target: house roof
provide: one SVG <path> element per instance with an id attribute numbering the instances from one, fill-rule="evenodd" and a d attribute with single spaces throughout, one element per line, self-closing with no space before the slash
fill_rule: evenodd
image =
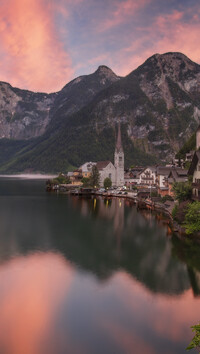
<path id="1" fill-rule="evenodd" d="M 143 169 L 143 170 L 139 172 L 139 175 L 148 169 L 149 169 L 153 172 L 156 172 L 156 167 L 154 166 L 147 166 L 147 167 Z"/>
<path id="2" fill-rule="evenodd" d="M 108 161 L 98 161 L 96 164 L 98 170 L 101 170 L 107 167 L 108 164 L 112 162 Z"/>
<path id="3" fill-rule="evenodd" d="M 169 174 L 172 169 L 172 167 L 158 166 L 157 167 L 157 174 L 159 175 L 163 175 L 168 176 Z"/>

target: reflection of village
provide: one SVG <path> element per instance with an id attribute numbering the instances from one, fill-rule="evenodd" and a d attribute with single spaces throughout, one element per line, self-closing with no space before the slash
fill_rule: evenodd
<path id="1" fill-rule="evenodd" d="M 183 281 L 183 275 L 179 275 L 179 281 L 177 278 L 177 274 L 173 273 L 170 264 L 172 261 L 171 248 L 178 259 L 182 261 L 184 266 L 186 263 L 187 271 L 194 296 L 200 296 L 200 279 L 199 254 L 193 255 L 194 263 L 192 266 L 188 263 L 187 256 L 183 256 L 182 247 L 185 246 L 185 253 L 189 252 L 188 246 L 181 239 L 181 241 L 174 235 L 172 235 L 171 231 L 162 216 L 156 213 L 150 213 L 145 210 L 138 212 L 133 202 L 133 201 L 121 198 L 113 199 L 109 199 L 99 196 L 94 196 L 90 198 L 79 198 L 71 196 L 71 202 L 75 208 L 79 208 L 82 217 L 87 218 L 90 214 L 93 218 L 100 219 L 103 224 L 107 219 L 112 227 L 112 232 L 110 228 L 110 232 L 114 237 L 114 249 L 111 250 L 120 264 L 127 256 L 127 247 L 126 242 L 133 242 L 132 258 L 137 250 L 141 253 L 139 262 L 142 262 L 144 275 L 148 271 L 150 259 L 152 256 L 152 243 L 156 248 L 159 241 L 162 245 L 162 250 L 157 261 L 157 265 L 152 265 L 152 269 L 157 269 L 155 272 L 157 278 L 161 277 L 160 282 L 166 282 L 170 281 L 169 289 L 178 286 L 178 283 Z M 146 236 L 147 246 L 144 245 L 145 240 L 141 233 L 146 224 L 151 233 Z M 131 232 L 133 223 L 137 225 L 138 234 Z M 170 237 L 171 242 L 165 242 L 166 236 Z M 163 230 L 163 239 L 158 231 L 158 230 Z M 133 241 L 126 239 L 128 233 Z M 146 254 L 144 260 L 142 255 L 143 253 L 142 248 Z M 141 272 L 142 267 L 140 270 L 136 271 L 137 277 L 140 277 L 137 272 Z M 151 262 L 154 262 L 153 257 Z M 129 255 L 127 259 L 128 262 Z"/>

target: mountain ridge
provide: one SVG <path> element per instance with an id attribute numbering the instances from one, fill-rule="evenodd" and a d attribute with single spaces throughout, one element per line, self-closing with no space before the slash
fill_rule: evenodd
<path id="1" fill-rule="evenodd" d="M 141 65 L 125 77 L 119 77 L 111 69 L 104 65 L 99 66 L 93 74 L 80 76 L 71 81 L 58 92 L 45 97 L 41 94 L 41 111 L 47 109 L 47 99 L 49 103 L 49 114 L 41 135 L 27 137 L 27 143 L 24 147 L 24 139 L 19 138 L 24 149 L 20 151 L 20 142 L 18 146 L 19 150 L 10 154 L 7 162 L 1 160 L 0 154 L 1 171 L 22 171 L 32 168 L 39 171 L 52 172 L 63 170 L 67 170 L 69 166 L 77 166 L 89 159 L 97 160 L 104 159 L 112 159 L 115 141 L 115 126 L 117 122 L 121 121 L 126 161 L 127 166 L 134 163 L 144 164 L 149 161 L 161 163 L 165 156 L 170 160 L 195 130 L 200 121 L 200 65 L 193 62 L 183 54 L 178 52 L 169 52 L 164 54 L 155 54 L 149 58 Z M 40 98 L 29 93 L 28 98 L 34 98 L 37 106 Z"/>

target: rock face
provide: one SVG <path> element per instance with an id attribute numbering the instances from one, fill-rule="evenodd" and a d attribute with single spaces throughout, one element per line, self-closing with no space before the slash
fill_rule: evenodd
<path id="1" fill-rule="evenodd" d="M 51 94 L 39 93 L 34 93 L 29 91 L 13 88 L 9 83 L 0 82 L 0 138 L 17 139 L 28 139 L 40 136 L 46 131 L 47 126 L 51 120 L 56 122 L 57 125 L 59 122 L 58 116 L 60 115 L 65 117 L 74 113 L 82 108 L 86 104 L 90 102 L 97 93 L 119 79 L 110 69 L 105 66 L 100 66 L 97 71 L 93 74 L 79 77 L 67 84 L 60 92 Z"/>
<path id="2" fill-rule="evenodd" d="M 87 160 L 112 160 L 115 142 L 115 127 L 117 122 L 121 121 L 122 135 L 125 154 L 125 164 L 129 165 L 133 163 L 141 164 L 164 160 L 170 160 L 183 144 L 195 130 L 200 122 L 200 66 L 181 53 L 167 53 L 162 55 L 156 54 L 151 57 L 143 64 L 124 78 L 118 77 L 107 66 L 100 66 L 94 74 L 78 77 L 65 86 L 61 91 L 53 94 L 34 93 L 13 88 L 8 84 L 0 83 L 0 137 L 33 140 L 33 146 L 29 142 L 28 155 L 24 149 L 18 154 L 17 161 L 9 163 L 9 168 L 23 170 L 30 165 L 34 169 L 48 171 L 67 169 L 69 165 L 77 166 Z"/>
<path id="3" fill-rule="evenodd" d="M 46 127 L 50 120 L 49 112 L 51 108 L 55 98 L 55 94 L 51 94 L 35 93 L 28 91 L 18 89 L 13 87 L 7 83 L 0 82 L 0 138 L 19 139 L 27 139 L 41 135 L 45 132 Z"/>

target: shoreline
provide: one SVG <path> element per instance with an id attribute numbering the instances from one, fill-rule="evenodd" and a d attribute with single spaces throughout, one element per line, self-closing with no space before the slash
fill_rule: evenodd
<path id="1" fill-rule="evenodd" d="M 68 185 L 63 185 L 64 188 L 58 189 L 52 191 L 54 193 L 68 194 L 81 197 L 99 196 L 105 198 L 121 198 L 129 200 L 133 202 L 137 207 L 140 210 L 144 209 L 150 211 L 148 212 L 153 212 L 160 213 L 166 217 L 168 221 L 167 223 L 173 233 L 174 233 L 182 239 L 188 239 L 193 240 L 200 243 L 200 233 L 195 234 L 191 235 L 187 235 L 184 228 L 174 220 L 171 213 L 175 204 L 167 202 L 164 204 L 160 202 L 154 201 L 150 199 L 141 199 L 135 196 L 131 192 L 127 192 L 127 194 L 111 193 L 106 192 L 102 193 L 97 192 L 93 191 L 83 193 L 79 192 L 74 192 L 71 185 L 69 189 L 65 189 Z"/>

